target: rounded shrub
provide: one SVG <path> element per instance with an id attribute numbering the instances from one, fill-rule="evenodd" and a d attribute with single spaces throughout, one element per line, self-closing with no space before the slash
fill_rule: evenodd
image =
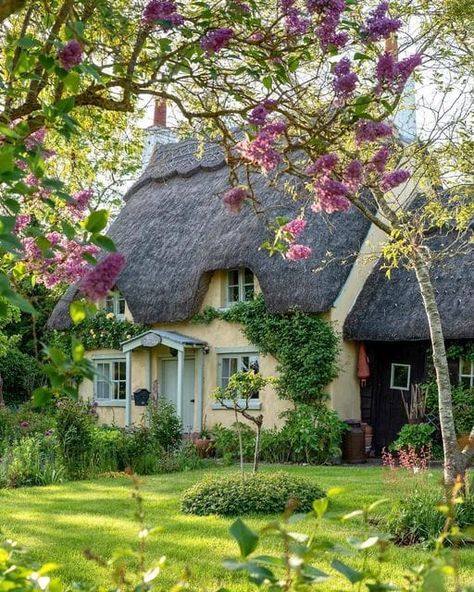
<path id="1" fill-rule="evenodd" d="M 324 496 L 324 492 L 310 479 L 295 476 L 282 472 L 276 473 L 259 473 L 245 476 L 243 483 L 240 474 L 216 478 L 207 478 L 197 483 L 185 492 L 181 501 L 182 512 L 199 515 L 212 515 L 276 514 L 281 513 L 289 500 L 297 500 L 299 511 L 310 511 L 313 501 Z"/>

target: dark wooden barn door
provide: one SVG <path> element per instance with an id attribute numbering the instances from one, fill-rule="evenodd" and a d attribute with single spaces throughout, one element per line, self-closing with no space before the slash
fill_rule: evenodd
<path id="1" fill-rule="evenodd" d="M 426 355 L 428 344 L 424 342 L 408 342 L 378 343 L 367 344 L 367 352 L 369 357 L 371 374 L 366 387 L 362 391 L 363 419 L 374 427 L 374 441 L 376 454 L 380 455 L 381 451 L 396 439 L 401 428 L 408 420 L 401 393 L 402 391 L 407 401 L 411 400 L 411 385 L 422 383 L 425 379 Z M 401 391 L 398 387 L 407 386 L 408 390 Z"/>

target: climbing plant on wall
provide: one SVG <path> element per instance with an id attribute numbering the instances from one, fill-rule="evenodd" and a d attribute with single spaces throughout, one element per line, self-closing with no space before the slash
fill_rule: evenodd
<path id="1" fill-rule="evenodd" d="M 136 336 L 147 329 L 143 325 L 124 320 L 119 320 L 111 313 L 106 313 L 103 311 L 98 311 L 95 315 L 88 317 L 80 324 L 74 327 L 74 335 L 82 344 L 86 350 L 109 349 L 121 349 L 121 343 L 126 340 Z M 68 347 L 70 339 L 69 333 L 67 334 L 55 331 L 52 336 L 51 341 L 56 345 Z"/>
<path id="2" fill-rule="evenodd" d="M 207 324 L 217 319 L 241 324 L 243 333 L 250 342 L 257 346 L 261 354 L 270 354 L 277 359 L 279 376 L 276 387 L 280 397 L 299 403 L 308 403 L 313 404 L 325 401 L 328 397 L 325 388 L 337 375 L 337 367 L 336 360 L 339 346 L 337 337 L 331 325 L 320 317 L 311 315 L 295 310 L 285 314 L 268 312 L 263 296 L 259 295 L 252 301 L 239 303 L 224 311 L 209 307 L 192 319 L 194 323 Z"/>

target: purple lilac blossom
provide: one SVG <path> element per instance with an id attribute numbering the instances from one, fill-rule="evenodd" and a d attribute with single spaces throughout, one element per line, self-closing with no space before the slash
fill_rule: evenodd
<path id="1" fill-rule="evenodd" d="M 244 159 L 261 168 L 263 172 L 267 173 L 274 169 L 281 161 L 281 154 L 275 149 L 274 144 L 277 138 L 286 131 L 287 127 L 286 122 L 278 121 L 267 123 L 261 128 L 254 140 L 250 142 L 246 140 L 238 143 L 236 147 Z"/>
<path id="2" fill-rule="evenodd" d="M 384 145 L 374 154 L 370 161 L 370 168 L 381 174 L 384 172 L 391 154 L 390 146 Z"/>
<path id="3" fill-rule="evenodd" d="M 311 248 L 304 245 L 293 243 L 289 248 L 285 255 L 285 259 L 292 261 L 304 260 L 309 258 L 311 256 L 312 252 Z"/>
<path id="4" fill-rule="evenodd" d="M 376 122 L 369 120 L 361 120 L 358 125 L 356 131 L 356 142 L 359 144 L 366 142 L 373 142 L 384 137 L 392 135 L 393 131 L 391 126 L 383 122 Z"/>
<path id="5" fill-rule="evenodd" d="M 400 185 L 404 183 L 409 179 L 411 175 L 409 171 L 403 169 L 399 169 L 392 172 L 388 172 L 383 174 L 380 184 L 380 188 L 385 192 L 389 191 Z"/>
<path id="6" fill-rule="evenodd" d="M 255 107 L 251 112 L 248 119 L 249 123 L 260 126 L 264 125 L 269 112 L 263 103 Z"/>
<path id="7" fill-rule="evenodd" d="M 223 197 L 223 202 L 228 211 L 234 214 L 239 214 L 245 201 L 248 196 L 246 188 L 241 187 L 234 187 L 226 192 Z"/>
<path id="8" fill-rule="evenodd" d="M 321 174 L 327 174 L 331 172 L 339 162 L 338 156 L 334 153 L 329 153 L 323 155 L 305 169 L 305 173 L 310 176 Z"/>
<path id="9" fill-rule="evenodd" d="M 392 18 L 386 15 L 390 4 L 386 1 L 383 1 L 374 9 L 370 13 L 366 20 L 364 28 L 362 30 L 363 34 L 366 35 L 369 40 L 373 42 L 379 41 L 388 37 L 393 33 L 394 33 L 402 26 L 402 21 L 398 18 Z"/>
<path id="10" fill-rule="evenodd" d="M 355 159 L 349 163 L 345 170 L 344 175 L 344 185 L 353 193 L 360 189 L 363 181 L 364 175 L 364 169 L 362 164 L 360 160 Z"/>
<path id="11" fill-rule="evenodd" d="M 376 89 L 379 93 L 384 89 L 388 89 L 396 93 L 400 93 L 403 89 L 406 83 L 416 67 L 420 65 L 422 60 L 421 55 L 417 53 L 402 60 L 398 63 L 390 52 L 385 52 L 379 56 L 376 68 L 377 85 Z"/>
<path id="12" fill-rule="evenodd" d="M 142 22 L 146 24 L 151 25 L 159 21 L 166 21 L 171 26 L 181 26 L 184 22 L 184 17 L 177 12 L 177 7 L 175 1 L 159 0 L 152 0 L 145 6 L 142 17 Z"/>
<path id="13" fill-rule="evenodd" d="M 74 218 L 78 218 L 84 213 L 88 206 L 93 195 L 92 189 L 86 189 L 76 192 L 72 197 L 72 201 L 67 204 L 67 208 Z"/>
<path id="14" fill-rule="evenodd" d="M 210 56 L 218 52 L 225 47 L 226 47 L 230 40 L 234 34 L 233 30 L 229 28 L 222 28 L 209 31 L 201 40 L 200 44 L 202 48 L 206 53 L 207 56 Z"/>
<path id="15" fill-rule="evenodd" d="M 327 213 L 333 213 L 339 211 L 347 211 L 350 207 L 350 202 L 346 197 L 349 193 L 347 186 L 338 181 L 328 177 L 324 177 L 316 182 L 314 187 L 317 195 L 317 200 L 311 207 L 313 211 L 318 212 L 323 211 Z"/>
<path id="16" fill-rule="evenodd" d="M 94 302 L 104 299 L 115 284 L 118 276 L 122 270 L 125 264 L 125 257 L 120 253 L 110 253 L 84 276 L 79 285 L 80 291 L 90 300 Z"/>
<path id="17" fill-rule="evenodd" d="M 60 62 L 63 69 L 67 71 L 71 70 L 75 66 L 81 63 L 83 58 L 82 48 L 80 44 L 77 40 L 73 39 L 68 42 L 64 47 L 59 50 L 58 54 L 58 58 Z"/>
<path id="18" fill-rule="evenodd" d="M 344 57 L 336 64 L 334 72 L 335 77 L 334 78 L 333 84 L 336 95 L 339 100 L 344 103 L 347 99 L 351 97 L 355 90 L 358 80 L 357 74 L 351 70 L 351 62 L 349 58 Z"/>

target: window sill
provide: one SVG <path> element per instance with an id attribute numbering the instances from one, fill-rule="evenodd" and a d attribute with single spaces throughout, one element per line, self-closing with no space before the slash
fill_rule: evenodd
<path id="1" fill-rule="evenodd" d="M 247 409 L 250 410 L 261 410 L 262 406 L 262 402 L 259 400 L 253 400 L 249 401 Z M 221 403 L 216 402 L 212 404 L 212 410 L 232 410 L 232 407 L 227 407 L 221 404 Z"/>
<path id="2" fill-rule="evenodd" d="M 102 400 L 94 399 L 94 402 L 96 402 L 98 407 L 125 407 L 126 405 L 126 401 L 124 400 Z"/>

